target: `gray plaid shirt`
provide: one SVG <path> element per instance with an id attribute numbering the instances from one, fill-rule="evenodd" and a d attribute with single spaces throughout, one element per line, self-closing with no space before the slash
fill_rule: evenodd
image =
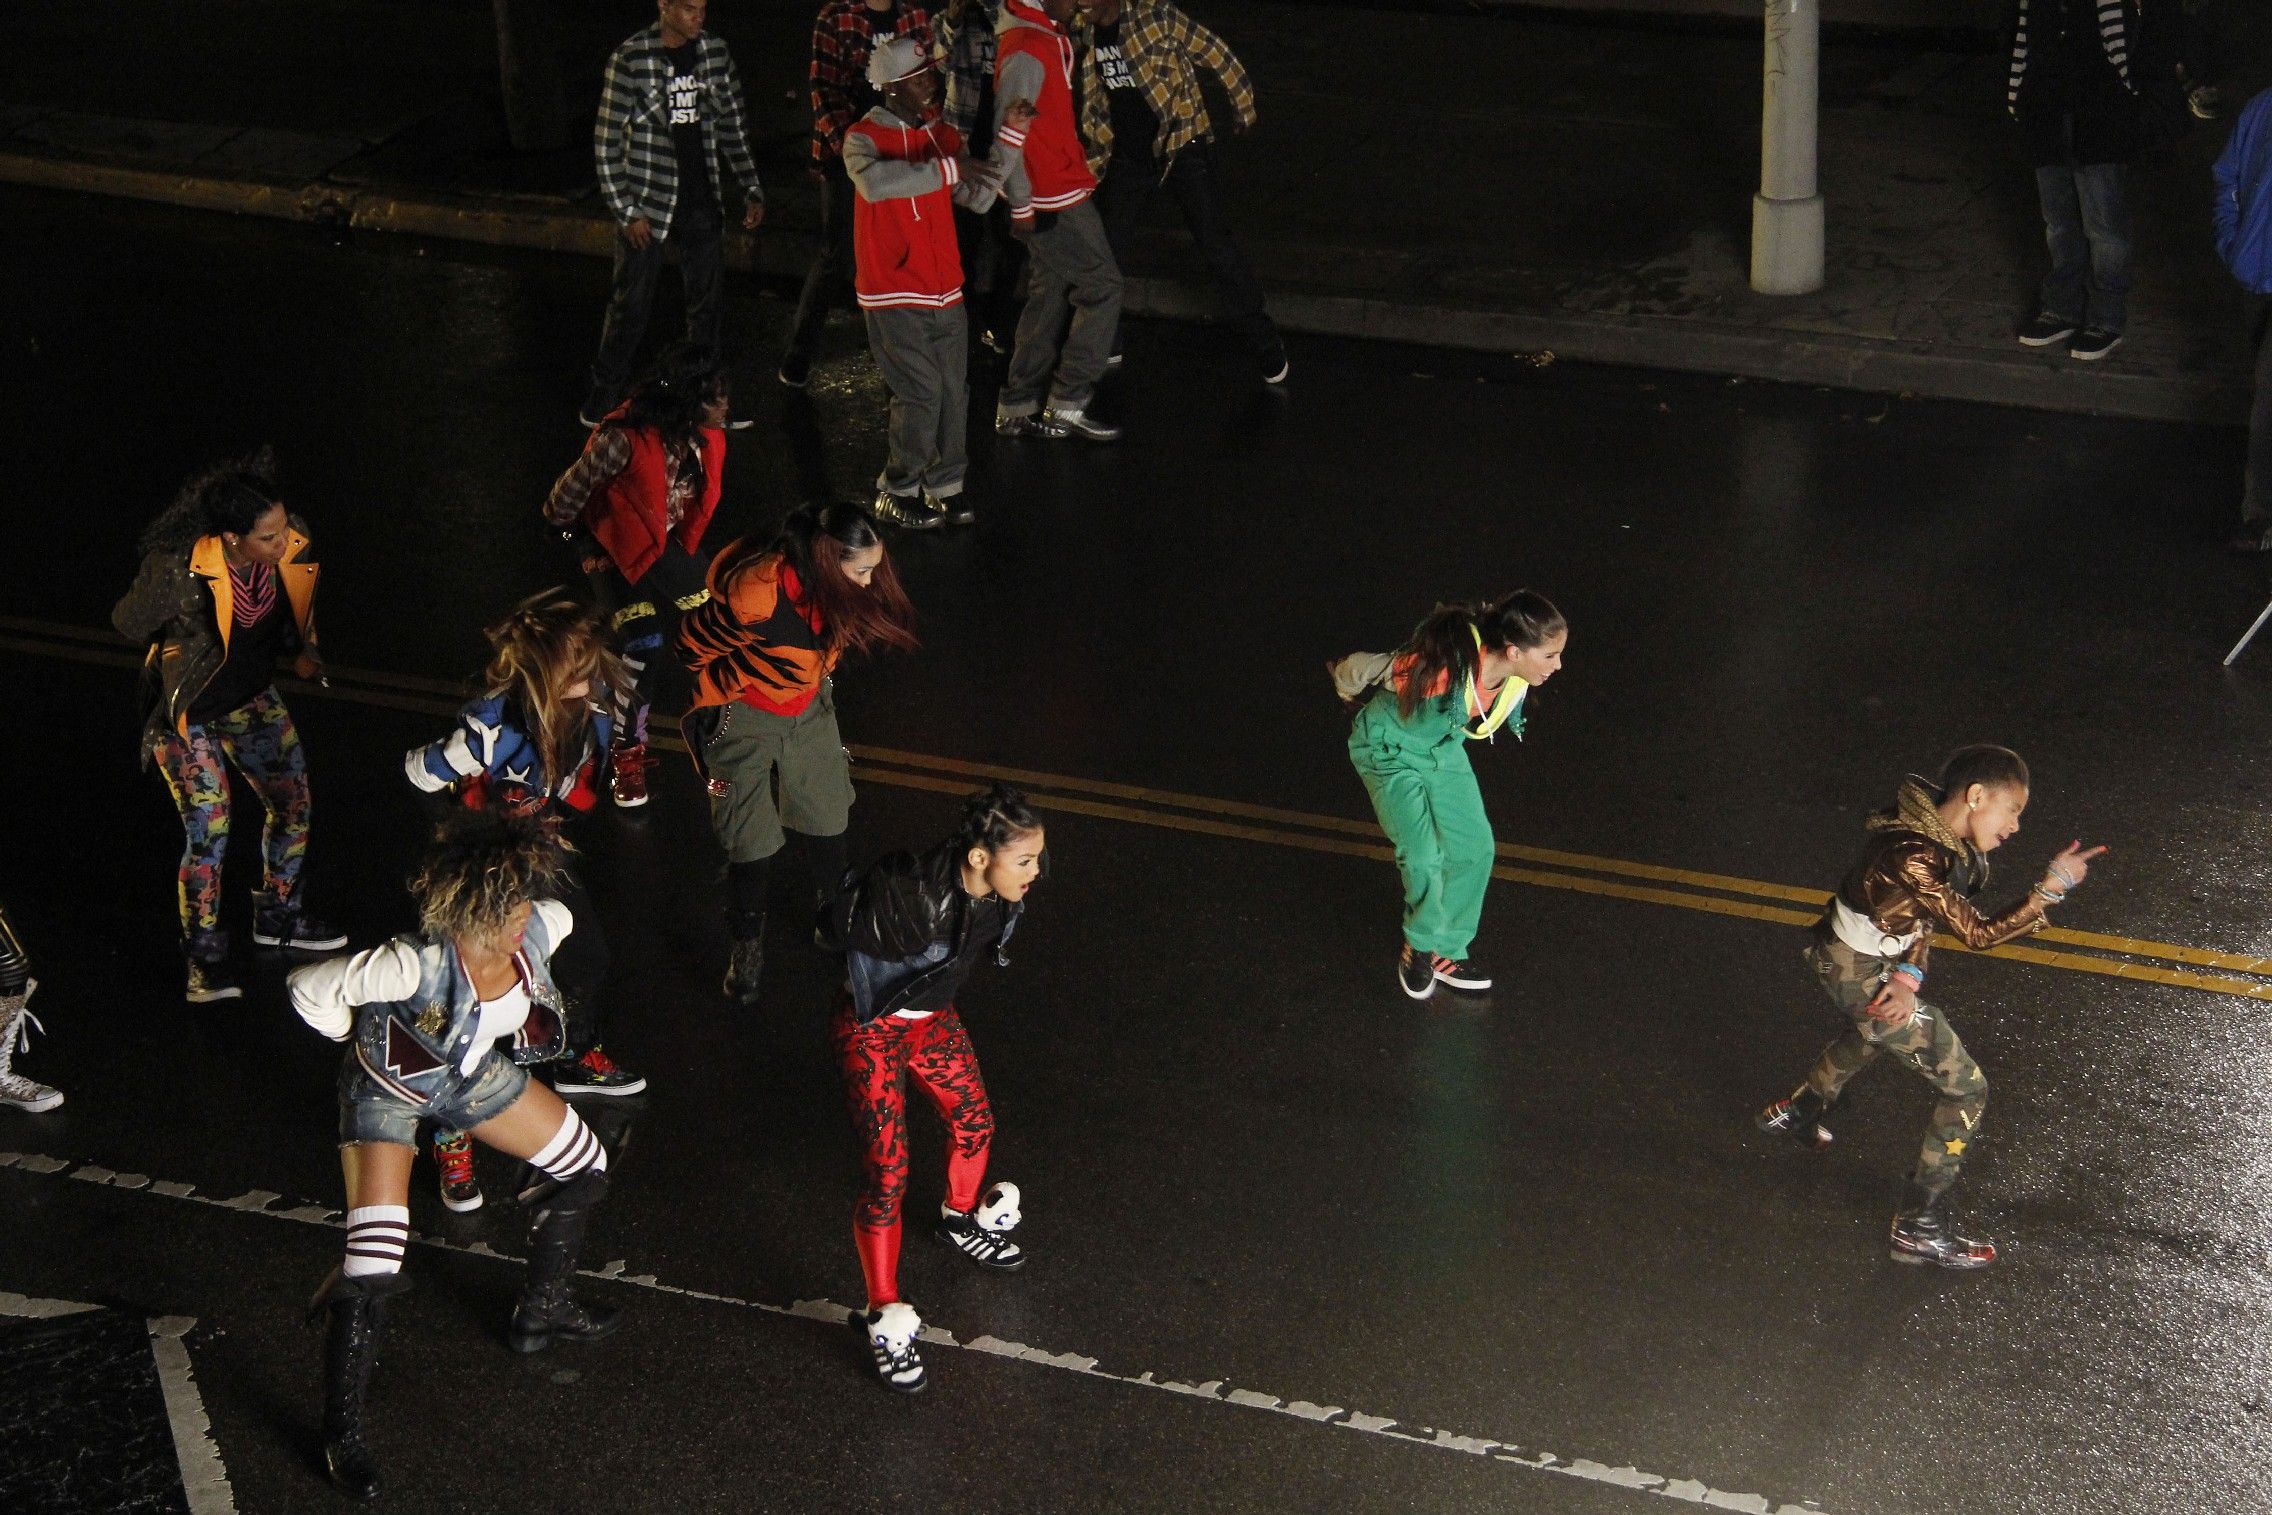
<path id="1" fill-rule="evenodd" d="M 606 71 L 594 135 L 596 170 L 602 198 L 620 225 L 644 217 L 658 236 L 667 236 L 677 202 L 678 171 L 668 109 L 669 65 L 658 24 L 633 35 L 613 52 Z M 697 74 L 702 135 L 713 185 L 724 186 L 721 161 L 730 169 L 747 202 L 763 203 L 763 191 L 750 147 L 742 87 L 725 40 L 707 31 L 697 39 Z"/>

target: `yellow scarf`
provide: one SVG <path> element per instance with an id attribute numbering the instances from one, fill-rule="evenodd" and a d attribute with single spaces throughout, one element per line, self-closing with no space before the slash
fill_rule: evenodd
<path id="1" fill-rule="evenodd" d="M 1483 655 L 1483 645 L 1479 630 L 1471 623 L 1470 628 L 1477 652 L 1477 665 L 1467 676 L 1464 706 L 1470 718 L 1463 727 L 1463 735 L 1470 741 L 1490 739 L 1512 719 L 1512 733 L 1519 741 L 1524 733 L 1519 709 L 1529 686 L 1523 679 L 1510 674 L 1501 686 L 1489 710 L 1483 708 L 1477 679 Z"/>

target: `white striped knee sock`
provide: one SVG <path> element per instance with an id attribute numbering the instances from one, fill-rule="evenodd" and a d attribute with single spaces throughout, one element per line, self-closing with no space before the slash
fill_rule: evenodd
<path id="1" fill-rule="evenodd" d="M 563 1119 L 553 1138 L 528 1161 L 557 1182 L 565 1183 L 586 1170 L 605 1171 L 607 1165 L 605 1149 L 572 1107 L 564 1106 Z"/>
<path id="2" fill-rule="evenodd" d="M 408 1238 L 409 1209 L 404 1205 L 381 1205 L 351 1209 L 346 1216 L 347 1230 L 346 1253 L 341 1273 L 346 1277 L 392 1274 L 401 1270 Z"/>

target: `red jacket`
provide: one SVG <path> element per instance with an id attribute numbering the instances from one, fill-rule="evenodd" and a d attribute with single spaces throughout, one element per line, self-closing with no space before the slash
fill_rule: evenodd
<path id="1" fill-rule="evenodd" d="M 996 67 L 997 113 L 1010 97 L 1031 98 L 1037 115 L 1024 132 L 1006 126 L 997 133 L 998 146 L 1019 152 L 1027 197 L 1022 204 L 1018 192 L 1021 173 L 1013 168 L 1005 189 L 1015 217 L 1023 218 L 1037 211 L 1064 211 L 1086 199 L 1097 186 L 1078 134 L 1072 98 L 1073 44 L 1040 9 L 1024 0 L 1003 0 L 1003 24 L 999 34 Z M 1039 93 L 1028 94 L 1025 88 L 1039 64 Z"/>
<path id="2" fill-rule="evenodd" d="M 854 242 L 858 304 L 864 308 L 908 307 L 942 309 L 962 300 L 962 276 L 951 196 L 960 176 L 955 160 L 962 138 L 947 124 L 908 125 L 886 107 L 878 105 L 844 134 L 844 164 L 855 189 Z"/>
<path id="3" fill-rule="evenodd" d="M 671 532 L 667 524 L 668 470 L 661 435 L 649 428 L 621 427 L 621 433 L 630 443 L 630 456 L 622 470 L 591 498 L 583 513 L 584 524 L 630 583 L 637 583 L 661 555 Z M 696 433 L 703 474 L 702 489 L 687 505 L 674 535 L 689 553 L 697 552 L 720 496 L 726 437 L 721 429 L 704 427 Z M 593 432 L 594 443 L 607 428 Z"/>

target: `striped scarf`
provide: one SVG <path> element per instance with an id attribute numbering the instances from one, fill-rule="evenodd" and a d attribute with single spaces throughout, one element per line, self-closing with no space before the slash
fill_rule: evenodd
<path id="1" fill-rule="evenodd" d="M 2126 88 L 2130 87 L 2128 59 L 2128 31 L 2124 0 L 2096 0 L 2096 20 L 2103 50 Z M 2030 0 L 2017 0 L 2017 16 L 2007 92 L 2007 109 L 2016 119 L 2019 97 L 2029 62 L 2029 20 Z"/>
<path id="2" fill-rule="evenodd" d="M 233 564 L 229 566 L 232 594 L 232 621 L 235 628 L 241 629 L 256 624 L 274 609 L 277 599 L 278 580 L 273 570 L 265 564 L 251 563 L 241 569 Z"/>

